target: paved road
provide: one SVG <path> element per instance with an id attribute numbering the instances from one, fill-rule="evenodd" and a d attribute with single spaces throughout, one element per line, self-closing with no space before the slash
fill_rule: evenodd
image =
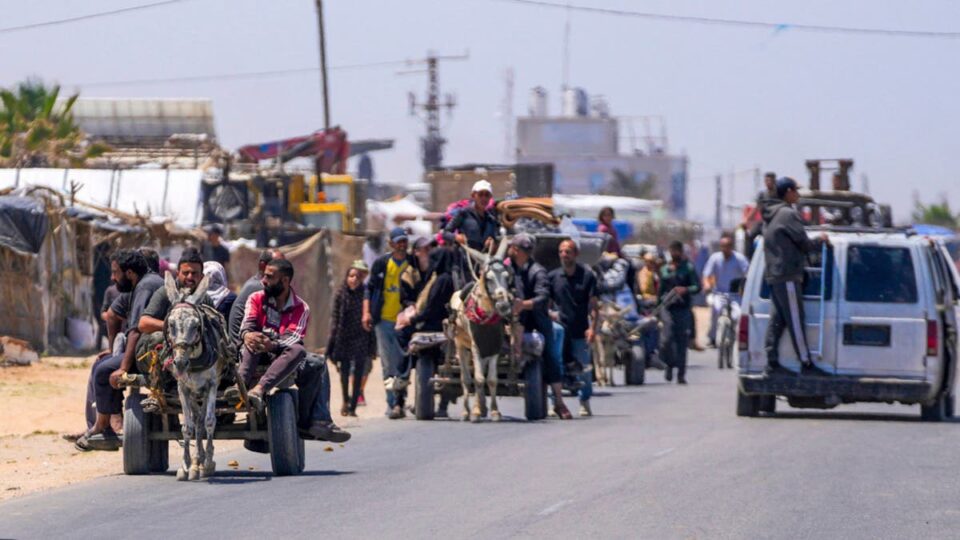
<path id="1" fill-rule="evenodd" d="M 0 537 L 57 538 L 193 537 L 197 538 L 296 537 L 373 538 L 477 537 L 764 538 L 955 538 L 960 527 L 960 453 L 957 442 L 960 425 L 919 423 L 919 407 L 868 405 L 813 412 L 786 409 L 775 418 L 740 419 L 734 415 L 734 373 L 709 367 L 713 356 L 695 354 L 687 388 L 664 384 L 659 372 L 648 372 L 651 384 L 643 387 L 615 388 L 594 399 L 594 419 L 523 423 L 519 399 L 504 399 L 510 421 L 472 425 L 454 421 L 368 420 L 346 447 L 324 452 L 322 443 L 308 443 L 308 473 L 301 477 L 272 478 L 266 457 L 246 452 L 218 456 L 221 466 L 231 457 L 257 471 L 221 471 L 208 482 L 180 484 L 172 476 L 110 477 L 0 504 Z"/>

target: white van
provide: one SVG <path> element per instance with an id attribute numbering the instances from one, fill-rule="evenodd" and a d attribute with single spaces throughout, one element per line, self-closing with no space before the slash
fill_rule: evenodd
<path id="1" fill-rule="evenodd" d="M 763 374 L 767 361 L 764 344 L 771 306 L 768 287 L 763 279 L 764 249 L 757 248 L 744 286 L 743 307 L 738 327 L 739 365 L 737 415 L 746 416 L 775 412 L 776 396 L 785 396 L 791 406 L 801 408 L 832 408 L 841 403 L 864 402 L 896 402 L 921 405 L 921 417 L 935 422 L 953 416 L 957 349 L 957 321 L 960 316 L 960 292 L 951 259 L 943 243 L 906 231 L 833 227 L 807 229 L 812 239 L 827 231 L 831 240 L 826 259 L 826 280 L 821 290 L 821 252 L 809 258 L 804 287 L 805 330 L 810 351 L 819 351 L 818 367 L 833 375 Z M 796 373 L 801 368 L 786 331 L 779 344 L 781 365 Z"/>

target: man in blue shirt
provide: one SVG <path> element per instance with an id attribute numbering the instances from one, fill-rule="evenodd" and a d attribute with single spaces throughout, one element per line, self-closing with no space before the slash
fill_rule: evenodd
<path id="1" fill-rule="evenodd" d="M 746 257 L 733 249 L 733 237 L 728 233 L 724 233 L 720 240 L 719 251 L 712 254 L 707 261 L 703 271 L 703 284 L 704 292 L 708 294 L 707 301 L 711 308 L 711 321 L 708 336 L 708 346 L 716 347 L 716 326 L 718 317 L 725 301 L 724 294 L 731 302 L 732 311 L 731 316 L 738 321 L 740 312 L 740 298 L 739 291 L 731 290 L 731 282 L 736 279 L 745 277 L 749 267 L 749 262 Z"/>

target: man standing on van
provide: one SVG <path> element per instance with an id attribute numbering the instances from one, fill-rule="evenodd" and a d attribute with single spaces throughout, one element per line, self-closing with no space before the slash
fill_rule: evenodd
<path id="1" fill-rule="evenodd" d="M 794 206 L 799 199 L 797 183 L 792 178 L 782 177 L 776 183 L 778 203 L 765 207 L 763 212 L 764 228 L 764 246 L 765 264 L 764 277 L 770 288 L 771 307 L 769 323 L 766 334 L 765 345 L 768 361 L 767 374 L 783 369 L 779 362 L 779 343 L 785 328 L 789 331 L 793 347 L 802 366 L 803 374 L 830 375 L 817 367 L 807 345 L 804 327 L 803 288 L 804 269 L 807 254 L 820 246 L 808 237 L 804 224 Z M 829 242 L 825 232 L 821 237 L 821 242 Z"/>

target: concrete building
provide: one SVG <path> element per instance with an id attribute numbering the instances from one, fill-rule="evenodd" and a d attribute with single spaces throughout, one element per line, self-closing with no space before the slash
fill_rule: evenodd
<path id="1" fill-rule="evenodd" d="M 564 92 L 560 116 L 551 116 L 548 111 L 546 90 L 538 87 L 531 92 L 529 115 L 517 118 L 517 162 L 521 164 L 534 163 L 554 163 L 554 192 L 564 194 L 598 194 L 628 196 L 661 200 L 671 217 L 683 219 L 686 214 L 687 156 L 669 154 L 663 119 L 658 117 L 613 117 L 603 97 L 589 98 L 583 89 L 569 89 Z"/>

